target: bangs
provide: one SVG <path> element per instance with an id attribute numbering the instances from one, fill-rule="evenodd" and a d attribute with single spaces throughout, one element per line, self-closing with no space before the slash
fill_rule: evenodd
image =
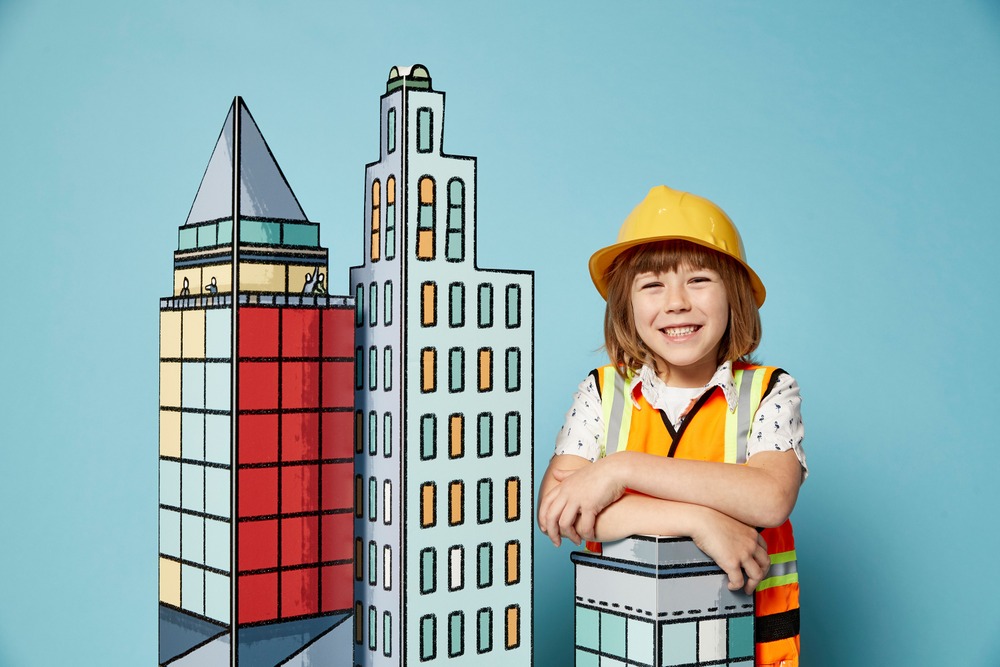
<path id="1" fill-rule="evenodd" d="M 618 257 L 608 272 L 610 278 L 624 266 L 628 266 L 632 277 L 648 272 L 657 273 L 664 273 L 678 270 L 679 268 L 700 269 L 710 269 L 724 277 L 732 268 L 733 262 L 718 252 L 688 241 L 680 240 L 668 240 L 644 244 L 628 250 Z"/>

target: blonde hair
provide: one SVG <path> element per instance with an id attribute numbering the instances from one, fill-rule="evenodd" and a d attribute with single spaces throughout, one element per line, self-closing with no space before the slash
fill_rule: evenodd
<path id="1" fill-rule="evenodd" d="M 631 302 L 631 289 L 635 276 L 647 272 L 660 273 L 674 271 L 681 267 L 712 269 L 719 274 L 726 291 L 730 312 L 728 325 L 720 341 L 717 364 L 727 361 L 741 361 L 753 364 L 751 356 L 761 341 L 762 329 L 758 309 L 747 272 L 738 262 L 715 250 L 685 240 L 667 240 L 648 243 L 631 248 L 620 255 L 609 268 L 606 274 L 608 287 L 605 317 L 605 348 L 611 361 L 623 376 L 629 371 L 637 372 L 645 362 L 655 367 L 655 360 L 636 331 Z"/>

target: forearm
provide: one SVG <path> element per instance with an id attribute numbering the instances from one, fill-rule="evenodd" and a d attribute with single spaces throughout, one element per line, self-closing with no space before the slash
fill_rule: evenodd
<path id="1" fill-rule="evenodd" d="M 765 527 L 779 525 L 787 519 L 795 503 L 801 478 L 801 469 L 791 452 L 757 454 L 755 465 L 740 465 L 668 458 L 627 451 L 612 455 L 598 463 L 609 468 L 606 472 L 621 480 L 630 489 L 653 497 L 712 508 L 748 525 Z"/>
<path id="2" fill-rule="evenodd" d="M 648 534 L 693 537 L 706 512 L 713 511 L 701 506 L 631 493 L 625 495 L 607 507 L 598 515 L 594 530 L 596 541 L 604 542 L 617 540 L 636 534 Z"/>

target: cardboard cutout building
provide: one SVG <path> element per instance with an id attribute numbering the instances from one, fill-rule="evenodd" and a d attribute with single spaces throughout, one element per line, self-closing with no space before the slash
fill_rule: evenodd
<path id="1" fill-rule="evenodd" d="M 476 267 L 476 159 L 443 153 L 444 95 L 433 90 L 426 67 L 392 69 L 380 104 L 380 159 L 366 167 L 364 263 L 349 272 L 353 297 L 328 297 L 327 250 L 319 245 L 319 227 L 307 219 L 241 99 L 232 105 L 187 220 L 178 233 L 173 295 L 160 301 L 160 664 L 183 667 L 288 665 L 531 664 L 533 491 L 533 274 Z"/>

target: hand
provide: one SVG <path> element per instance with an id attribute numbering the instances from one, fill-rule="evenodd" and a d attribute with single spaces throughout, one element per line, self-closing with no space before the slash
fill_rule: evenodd
<path id="1" fill-rule="evenodd" d="M 756 529 L 717 511 L 706 508 L 706 519 L 699 522 L 699 528 L 692 537 L 697 546 L 715 561 L 729 577 L 728 589 L 734 591 L 742 588 L 747 595 L 752 594 L 760 582 L 766 577 L 770 564 L 766 543 Z"/>
<path id="2" fill-rule="evenodd" d="M 610 457 L 575 470 L 551 469 L 552 476 L 556 483 L 542 498 L 538 509 L 539 525 L 556 546 L 560 545 L 561 537 L 566 537 L 578 545 L 585 539 L 595 539 L 594 527 L 597 515 L 606 507 L 621 497 L 625 489 L 624 483 L 620 481 Z"/>

